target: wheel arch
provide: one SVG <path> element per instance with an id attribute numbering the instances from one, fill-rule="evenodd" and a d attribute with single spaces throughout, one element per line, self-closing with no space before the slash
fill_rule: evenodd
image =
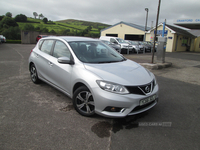
<path id="1" fill-rule="evenodd" d="M 33 64 L 36 65 L 32 62 L 30 62 L 29 65 L 29 72 L 31 68 L 32 63 Z"/>
<path id="2" fill-rule="evenodd" d="M 76 90 L 77 89 L 82 86 L 85 86 L 89 89 L 85 84 L 81 82 L 77 82 L 74 86 L 72 91 L 72 95 L 74 95 L 74 93 Z"/>

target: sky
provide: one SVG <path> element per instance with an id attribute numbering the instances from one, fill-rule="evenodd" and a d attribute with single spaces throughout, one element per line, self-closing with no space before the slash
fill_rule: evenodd
<path id="1" fill-rule="evenodd" d="M 55 21 L 69 19 L 74 19 L 87 21 L 98 22 L 113 25 L 122 21 L 139 25 L 145 26 L 147 11 L 146 13 L 145 8 L 148 8 L 148 19 L 147 26 L 151 27 L 153 21 L 153 26 L 157 25 L 156 24 L 156 20 L 159 0 L 0 0 L 0 15 L 4 15 L 8 12 L 11 12 L 14 17 L 19 14 L 23 14 L 29 17 L 34 17 L 32 12 L 37 12 L 38 14 L 42 14 L 50 20 Z M 159 19 L 158 23 L 162 22 L 166 19 L 167 24 L 173 25 L 173 21 L 176 19 L 187 19 L 196 18 L 200 19 L 200 0 L 161 0 L 160 7 Z"/>

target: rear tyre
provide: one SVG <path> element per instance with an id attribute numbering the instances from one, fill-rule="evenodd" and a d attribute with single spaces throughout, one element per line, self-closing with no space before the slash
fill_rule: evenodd
<path id="1" fill-rule="evenodd" d="M 78 113 L 84 116 L 85 116 L 89 117 L 94 115 L 95 113 L 95 107 L 93 98 L 92 94 L 86 86 L 82 86 L 80 87 L 74 92 L 73 99 L 73 103 L 74 107 Z"/>
<path id="2" fill-rule="evenodd" d="M 34 64 L 32 64 L 30 68 L 30 74 L 32 82 L 36 84 L 40 83 L 40 78 L 39 80 L 36 68 Z"/>

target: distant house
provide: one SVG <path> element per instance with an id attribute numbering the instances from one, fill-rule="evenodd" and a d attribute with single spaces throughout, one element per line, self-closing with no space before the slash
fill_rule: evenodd
<path id="1" fill-rule="evenodd" d="M 145 33 L 145 27 L 143 26 L 138 25 L 131 23 L 129 23 L 121 21 L 121 22 L 118 23 L 114 25 L 109 27 L 102 30 L 101 31 L 101 36 L 112 36 L 121 38 L 127 40 L 132 40 L 143 41 L 143 40 Z M 147 31 L 148 30 L 151 28 L 147 27 Z"/>

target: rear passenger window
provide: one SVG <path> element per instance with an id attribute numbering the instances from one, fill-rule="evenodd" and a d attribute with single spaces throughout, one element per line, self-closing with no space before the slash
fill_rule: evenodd
<path id="1" fill-rule="evenodd" d="M 41 51 L 41 46 L 43 42 L 43 40 L 40 40 L 38 46 L 38 47 Z"/>
<path id="2" fill-rule="evenodd" d="M 53 53 L 53 56 L 57 58 L 62 57 L 66 57 L 70 58 L 71 54 L 68 48 L 64 43 L 60 41 L 56 41 Z"/>
<path id="3" fill-rule="evenodd" d="M 51 52 L 51 49 L 54 42 L 54 40 L 44 40 L 43 44 L 42 45 L 40 50 L 48 54 L 52 53 Z"/>

